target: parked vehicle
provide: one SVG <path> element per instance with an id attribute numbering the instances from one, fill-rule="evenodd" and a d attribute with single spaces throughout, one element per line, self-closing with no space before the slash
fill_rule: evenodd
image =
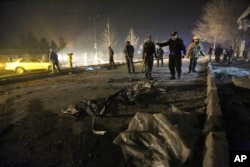
<path id="1" fill-rule="evenodd" d="M 43 70 L 48 70 L 48 71 L 52 70 L 52 64 L 48 62 L 46 62 L 40 59 L 36 58 L 19 58 L 19 59 L 13 62 L 11 62 L 5 63 L 5 70 L 11 70 L 19 74 L 25 73 L 26 71 Z"/>

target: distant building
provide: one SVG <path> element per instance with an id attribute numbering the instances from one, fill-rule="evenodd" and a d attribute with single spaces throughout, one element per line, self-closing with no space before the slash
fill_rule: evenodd
<path id="1" fill-rule="evenodd" d="M 241 15 L 238 19 L 237 22 L 239 25 L 239 29 L 244 31 L 248 31 L 248 29 L 250 26 L 250 6 L 248 6 L 248 7 Z M 239 54 L 241 58 L 241 54 L 243 58 L 244 58 L 248 61 L 250 58 L 250 41 L 248 36 L 246 36 L 245 39 L 243 39 L 240 46 L 241 46 L 240 52 Z"/>
<path id="2" fill-rule="evenodd" d="M 250 26 L 250 5 L 242 14 L 238 19 L 237 21 L 239 25 L 239 29 L 246 31 L 247 31 Z"/>

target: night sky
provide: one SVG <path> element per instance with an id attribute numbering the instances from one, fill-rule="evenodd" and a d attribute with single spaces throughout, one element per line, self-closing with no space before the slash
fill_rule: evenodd
<path id="1" fill-rule="evenodd" d="M 10 38 L 15 38 L 15 34 L 22 33 L 26 33 L 30 30 L 38 38 L 44 37 L 49 40 L 56 39 L 60 36 L 63 36 L 67 42 L 76 46 L 86 48 L 92 48 L 94 41 L 93 20 L 89 19 L 101 15 L 96 21 L 97 38 L 103 30 L 108 19 L 117 33 L 118 39 L 118 46 L 115 48 L 119 49 L 124 46 L 124 42 L 130 28 L 133 28 L 135 32 L 140 38 L 140 42 L 141 44 L 148 34 L 152 35 L 154 41 L 162 41 L 167 40 L 170 36 L 171 31 L 179 31 L 179 37 L 183 39 L 185 43 L 190 43 L 192 35 L 191 32 L 194 28 L 196 23 L 200 16 L 203 7 L 207 1 L 205 0 L 125 0 L 127 1 L 119 0 L 5 0 L 0 2 L 1 4 L 1 25 L 1 32 L 12 34 Z"/>

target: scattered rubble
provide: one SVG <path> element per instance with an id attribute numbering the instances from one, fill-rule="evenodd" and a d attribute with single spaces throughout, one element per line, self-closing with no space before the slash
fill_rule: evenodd
<path id="1" fill-rule="evenodd" d="M 152 167 L 160 167 L 158 166 L 166 167 L 170 166 L 170 159 L 175 166 L 180 166 L 184 164 L 184 163 L 190 155 L 191 151 L 186 145 L 183 141 L 176 128 L 164 115 L 160 114 L 137 113 L 130 122 L 127 130 L 119 134 L 119 135 L 113 142 L 121 146 L 126 161 L 137 166 Z"/>
<path id="2" fill-rule="evenodd" d="M 132 90 L 128 90 L 125 88 L 123 88 L 117 91 L 106 99 L 103 106 L 102 107 L 98 106 L 98 99 L 92 98 L 86 101 L 81 101 L 75 104 L 74 108 L 73 105 L 69 105 L 67 109 L 62 109 L 61 112 L 63 114 L 69 114 L 74 116 L 81 115 L 88 115 L 93 117 L 92 120 L 92 125 L 91 125 L 93 133 L 99 135 L 103 135 L 107 132 L 105 131 L 96 131 L 94 127 L 95 122 L 97 116 L 102 116 L 107 112 L 110 105 L 114 100 L 115 99 L 117 99 L 119 103 L 126 104 L 124 105 L 131 104 L 138 104 L 137 99 L 136 99 L 141 92 L 146 90 L 151 91 L 156 91 L 155 82 L 149 81 L 139 81 L 133 88 Z M 159 90 L 162 91 L 162 89 Z"/>

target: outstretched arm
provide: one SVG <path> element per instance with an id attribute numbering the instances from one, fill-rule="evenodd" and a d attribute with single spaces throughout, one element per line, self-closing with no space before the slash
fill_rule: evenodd
<path id="1" fill-rule="evenodd" d="M 169 45 L 169 41 L 171 41 L 169 40 L 166 42 L 161 43 L 157 43 L 155 44 L 161 47 L 168 46 Z"/>

